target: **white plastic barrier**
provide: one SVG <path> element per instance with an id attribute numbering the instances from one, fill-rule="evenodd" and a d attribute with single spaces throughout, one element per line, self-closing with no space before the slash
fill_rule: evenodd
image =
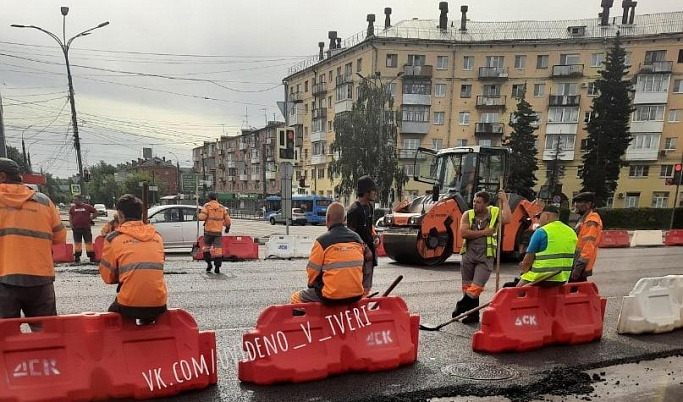
<path id="1" fill-rule="evenodd" d="M 662 230 L 635 230 L 631 239 L 630 247 L 647 246 L 663 246 Z"/>
<path id="2" fill-rule="evenodd" d="M 617 332 L 621 334 L 638 334 L 652 332 L 656 333 L 669 332 L 677 328 L 683 327 L 683 275 L 669 275 L 664 277 L 642 278 L 638 281 L 629 295 L 623 297 L 617 328 Z"/>
<path id="3" fill-rule="evenodd" d="M 296 255 L 296 246 L 297 240 L 296 236 L 288 235 L 272 235 L 266 245 L 266 254 L 265 258 L 294 258 Z"/>
<path id="4" fill-rule="evenodd" d="M 295 257 L 300 258 L 308 258 L 310 255 L 315 239 L 311 236 L 307 235 L 297 236 Z"/>

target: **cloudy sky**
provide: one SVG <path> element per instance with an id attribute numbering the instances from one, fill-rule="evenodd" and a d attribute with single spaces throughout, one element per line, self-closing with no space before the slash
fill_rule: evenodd
<path id="1" fill-rule="evenodd" d="M 157 155 L 180 161 L 182 166 L 191 166 L 191 148 L 223 134 L 233 135 L 246 126 L 262 127 L 267 119 L 282 119 L 275 102 L 284 98 L 281 81 L 290 66 L 317 53 L 317 41 L 327 41 L 327 32 L 335 29 L 343 39 L 365 29 L 367 13 L 376 13 L 379 26 L 383 23 L 383 7 L 393 7 L 393 22 L 411 18 L 438 19 L 438 0 L 352 0 L 338 1 L 308 0 L 191 0 L 99 0 L 95 1 L 1 0 L 0 5 L 0 94 L 3 100 L 7 142 L 18 147 L 23 133 L 35 167 L 65 178 L 76 171 L 63 55 L 53 39 L 38 30 L 11 28 L 11 24 L 36 25 L 62 37 L 61 5 L 71 7 L 65 23 L 67 39 L 104 21 L 111 24 L 74 41 L 69 53 L 75 90 L 84 164 L 91 165 L 101 160 L 116 163 L 140 157 L 142 147 L 151 146 Z M 565 19 L 598 17 L 600 0 L 551 1 L 546 0 L 482 0 L 469 2 L 471 20 Z M 683 10 L 681 0 L 638 0 L 637 13 L 646 13 Z M 459 3 L 450 1 L 450 19 L 459 19 Z M 621 1 L 615 0 L 612 15 L 621 15 Z"/>

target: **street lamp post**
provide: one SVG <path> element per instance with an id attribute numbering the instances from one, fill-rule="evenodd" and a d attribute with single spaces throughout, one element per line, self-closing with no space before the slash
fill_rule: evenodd
<path id="1" fill-rule="evenodd" d="M 62 50 L 64 55 L 67 72 L 69 95 L 71 110 L 74 141 L 74 147 L 76 150 L 79 175 L 79 182 L 81 191 L 85 193 L 82 158 L 75 103 L 73 84 L 68 55 L 71 43 L 78 37 L 89 35 L 93 30 L 107 26 L 110 22 L 104 22 L 94 27 L 84 31 L 72 37 L 67 42 L 65 31 L 65 25 L 66 17 L 69 11 L 69 7 L 61 7 L 61 13 L 63 17 L 63 36 L 62 40 L 56 35 L 40 27 L 32 25 L 28 25 L 12 24 L 11 26 L 17 28 L 31 28 L 36 29 L 52 37 L 59 45 Z"/>

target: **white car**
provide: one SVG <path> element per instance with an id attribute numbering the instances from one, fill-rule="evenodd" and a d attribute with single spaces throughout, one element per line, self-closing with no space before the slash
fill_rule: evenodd
<path id="1" fill-rule="evenodd" d="M 199 222 L 199 227 L 197 218 L 198 212 L 197 207 L 193 205 L 166 205 L 153 207 L 148 210 L 148 222 L 153 225 L 164 241 L 164 248 L 191 248 L 198 238 L 198 226 L 199 228 L 199 236 L 203 235 L 203 222 Z"/>
<path id="2" fill-rule="evenodd" d="M 108 215 L 107 209 L 106 208 L 104 204 L 95 204 L 93 207 L 97 210 L 98 214 L 98 216 L 102 216 L 107 217 Z"/>

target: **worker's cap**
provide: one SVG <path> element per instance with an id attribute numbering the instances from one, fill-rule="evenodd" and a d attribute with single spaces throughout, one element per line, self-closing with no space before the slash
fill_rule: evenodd
<path id="1" fill-rule="evenodd" d="M 211 200 L 216 200 L 217 198 L 217 194 L 215 192 L 212 192 L 208 193 L 208 198 Z"/>
<path id="2" fill-rule="evenodd" d="M 359 178 L 357 184 L 357 193 L 359 194 L 363 194 L 368 193 L 373 190 L 376 190 L 377 188 L 374 182 L 370 176 L 365 175 Z"/>
<path id="3" fill-rule="evenodd" d="M 8 174 L 12 176 L 16 176 L 20 174 L 20 172 L 19 165 L 14 161 L 8 158 L 0 158 L 0 172 L 3 172 Z"/>
<path id="4" fill-rule="evenodd" d="M 584 201 L 588 202 L 595 203 L 595 193 L 591 192 L 582 192 L 573 198 L 573 202 L 579 202 Z"/>
<path id="5" fill-rule="evenodd" d="M 534 216 L 539 217 L 544 212 L 554 213 L 559 215 L 560 211 L 559 207 L 558 207 L 554 205 L 546 205 L 543 209 L 543 210 Z"/>

